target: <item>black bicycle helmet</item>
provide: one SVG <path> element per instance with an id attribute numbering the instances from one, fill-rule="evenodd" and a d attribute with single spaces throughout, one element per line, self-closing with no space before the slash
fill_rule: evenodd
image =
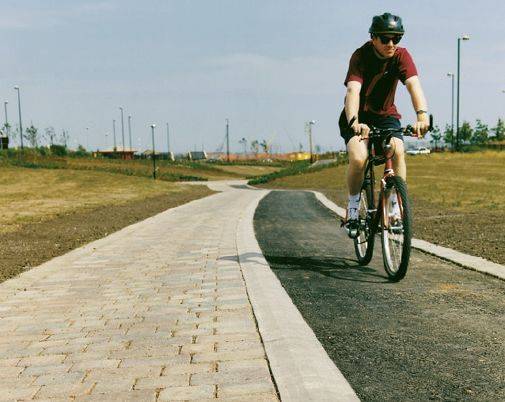
<path id="1" fill-rule="evenodd" d="M 374 16 L 369 31 L 370 34 L 404 34 L 404 30 L 401 18 L 399 16 L 393 15 L 389 13 L 385 13 L 378 16 Z"/>

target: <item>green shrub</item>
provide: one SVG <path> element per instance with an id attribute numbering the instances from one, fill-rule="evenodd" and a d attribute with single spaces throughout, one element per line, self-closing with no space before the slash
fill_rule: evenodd
<path id="1" fill-rule="evenodd" d="M 67 153 L 67 149 L 64 145 L 60 145 L 54 144 L 50 146 L 50 148 L 51 154 L 57 156 L 66 156 L 68 152 Z"/>

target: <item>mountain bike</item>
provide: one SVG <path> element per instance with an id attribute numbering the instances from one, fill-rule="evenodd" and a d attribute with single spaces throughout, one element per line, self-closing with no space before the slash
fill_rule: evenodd
<path id="1" fill-rule="evenodd" d="M 381 237 L 384 268 L 390 280 L 395 282 L 404 278 L 408 268 L 411 247 L 412 233 L 412 210 L 405 181 L 394 173 L 392 161 L 394 150 L 391 140 L 393 134 L 400 132 L 405 136 L 414 136 L 412 126 L 397 129 L 382 129 L 370 126 L 369 140 L 367 145 L 368 155 L 362 187 L 359 207 L 358 234 L 354 239 L 354 246 L 359 265 L 367 265 L 372 258 L 374 249 L 375 235 L 379 233 Z M 375 191 L 375 179 L 374 166 L 385 164 L 384 172 L 380 182 L 380 187 L 377 195 Z M 429 131 L 433 130 L 433 118 L 430 114 L 430 122 Z"/>

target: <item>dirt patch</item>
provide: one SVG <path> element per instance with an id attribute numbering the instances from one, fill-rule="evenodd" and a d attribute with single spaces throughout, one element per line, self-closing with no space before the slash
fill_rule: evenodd
<path id="1" fill-rule="evenodd" d="M 168 209 L 214 193 L 205 186 L 192 186 L 186 190 L 129 202 L 121 205 L 111 205 L 67 213 L 44 221 L 21 225 L 16 231 L 7 233 L 0 233 L 0 282 L 5 280 L 46 261 L 92 241 L 106 236 L 124 227 L 154 215 Z"/>

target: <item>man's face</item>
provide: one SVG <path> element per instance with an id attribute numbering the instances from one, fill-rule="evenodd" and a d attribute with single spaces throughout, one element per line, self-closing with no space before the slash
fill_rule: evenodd
<path id="1" fill-rule="evenodd" d="M 394 34 L 376 34 L 372 36 L 372 41 L 373 45 L 376 50 L 382 57 L 389 58 L 393 56 L 398 46 L 398 44 L 401 39 L 402 35 Z"/>

